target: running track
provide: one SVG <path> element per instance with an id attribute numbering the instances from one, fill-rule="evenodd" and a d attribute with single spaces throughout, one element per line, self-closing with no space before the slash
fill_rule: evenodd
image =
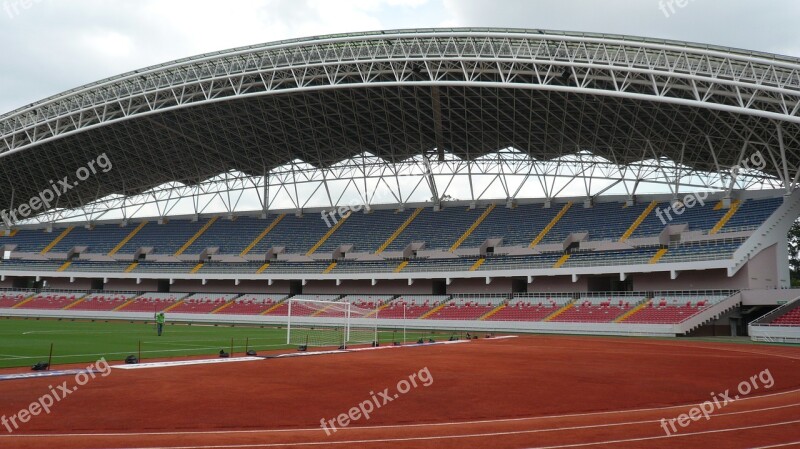
<path id="1" fill-rule="evenodd" d="M 54 407 L 51 415 L 36 417 L 17 432 L 0 436 L 0 447 L 12 449 L 43 448 L 75 449 L 80 448 L 231 448 L 314 447 L 493 448 L 745 448 L 800 447 L 800 347 L 722 344 L 676 340 L 564 337 L 547 336 L 492 341 L 482 340 L 464 344 L 214 365 L 113 372 L 109 377 L 96 379 Z M 318 426 L 321 418 L 333 418 L 388 386 L 393 392 L 397 382 L 426 367 L 434 380 L 428 387 L 420 386 L 374 412 L 370 420 L 358 422 L 329 436 Z M 693 423 L 668 438 L 660 424 L 661 418 L 674 418 L 717 393 L 736 389 L 739 383 L 768 368 L 774 383 L 770 389 L 761 388 Z M 46 392 L 53 379 L 0 382 L 0 412 L 8 416 Z"/>

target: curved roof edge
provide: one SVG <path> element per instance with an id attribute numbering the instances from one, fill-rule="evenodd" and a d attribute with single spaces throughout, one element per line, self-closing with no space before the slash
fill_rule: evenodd
<path id="1" fill-rule="evenodd" d="M 30 111 L 48 103 L 67 97 L 76 92 L 167 68 L 223 56 L 229 56 L 260 49 L 267 49 L 301 45 L 315 42 L 345 40 L 356 38 L 388 36 L 452 34 L 485 35 L 501 34 L 505 35 L 571 37 L 581 39 L 595 39 L 648 45 L 663 46 L 693 50 L 724 53 L 729 56 L 760 59 L 762 63 L 784 64 L 800 66 L 800 58 L 784 55 L 710 44 L 618 34 L 515 28 L 491 28 L 458 27 L 454 28 L 432 28 L 381 30 L 322 35 L 288 39 L 240 47 L 200 54 L 149 66 L 82 85 L 42 99 L 28 105 L 20 107 L 0 115 L 0 121 Z"/>

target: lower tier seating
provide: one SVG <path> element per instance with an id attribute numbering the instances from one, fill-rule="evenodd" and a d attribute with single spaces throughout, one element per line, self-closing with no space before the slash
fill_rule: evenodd
<path id="1" fill-rule="evenodd" d="M 283 295 L 247 294 L 235 299 L 231 305 L 214 313 L 224 315 L 260 315 L 274 307 L 287 297 Z"/>
<path id="2" fill-rule="evenodd" d="M 88 296 L 81 302 L 72 307 L 70 310 L 94 311 L 111 311 L 125 304 L 133 295 L 105 293 L 96 293 Z"/>
<path id="3" fill-rule="evenodd" d="M 775 325 L 786 326 L 800 326 L 800 307 L 798 307 L 781 316 L 774 320 L 771 324 Z"/>
<path id="4" fill-rule="evenodd" d="M 328 301 L 323 303 L 291 302 L 291 312 L 293 316 L 344 317 L 346 308 L 350 305 L 351 317 L 376 317 L 380 319 L 396 319 L 513 321 L 532 322 L 548 321 L 570 323 L 610 323 L 616 321 L 632 324 L 675 324 L 680 323 L 730 296 L 728 292 L 706 294 L 695 293 L 679 294 L 673 293 L 657 295 L 651 299 L 635 294 L 600 296 L 587 295 L 575 301 L 570 294 L 518 294 L 509 299 L 505 296 L 409 295 L 392 300 L 390 295 L 350 295 L 342 298 L 338 295 L 298 295 L 290 298 L 297 299 Z M 285 294 L 232 294 L 146 293 L 137 297 L 132 293 L 97 292 L 87 295 L 83 292 L 42 291 L 38 293 L 7 290 L 0 293 L 0 308 L 11 308 L 41 310 L 64 310 L 67 306 L 74 311 L 156 312 L 163 311 L 178 314 L 260 315 L 283 317 L 288 315 L 290 302 Z M 774 320 L 775 325 L 800 326 L 800 307 Z"/>
<path id="5" fill-rule="evenodd" d="M 196 294 L 182 301 L 182 302 L 170 310 L 171 313 L 198 313 L 202 314 L 209 313 L 223 306 L 236 295 L 232 294 Z"/>
<path id="6" fill-rule="evenodd" d="M 14 306 L 19 303 L 32 294 L 31 292 L 5 291 L 0 293 L 0 308 L 10 308 Z"/>
<path id="7" fill-rule="evenodd" d="M 118 311 L 123 312 L 150 312 L 154 313 L 163 311 L 173 305 L 178 301 L 189 295 L 186 293 L 148 293 L 138 297 L 129 304 L 123 307 Z"/>
<path id="8" fill-rule="evenodd" d="M 608 304 L 596 305 L 589 303 L 585 303 L 574 306 L 563 313 L 553 318 L 552 321 L 561 322 L 576 322 L 599 323 L 606 323 L 611 322 L 626 311 L 627 309 L 622 308 Z"/>
<path id="9" fill-rule="evenodd" d="M 59 310 L 75 302 L 86 294 L 85 293 L 65 292 L 50 291 L 37 294 L 33 299 L 21 305 L 19 308 L 25 309 Z"/>
<path id="10" fill-rule="evenodd" d="M 718 302 L 728 296 L 726 295 L 678 295 L 676 296 L 667 295 L 656 297 L 644 307 L 623 321 L 627 323 L 656 324 L 674 324 L 679 323 L 699 313 L 709 306 Z"/>

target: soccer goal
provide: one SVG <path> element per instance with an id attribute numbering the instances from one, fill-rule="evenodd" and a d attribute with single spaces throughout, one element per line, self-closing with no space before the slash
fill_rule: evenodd
<path id="1" fill-rule="evenodd" d="M 312 347 L 332 346 L 346 348 L 351 345 L 370 344 L 378 341 L 378 331 L 377 327 L 378 309 L 367 309 L 358 307 L 346 301 L 330 301 L 299 299 L 289 299 L 288 306 L 287 344 L 292 345 Z"/>

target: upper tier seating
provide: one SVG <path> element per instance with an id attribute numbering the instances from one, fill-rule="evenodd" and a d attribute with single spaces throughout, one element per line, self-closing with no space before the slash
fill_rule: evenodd
<path id="1" fill-rule="evenodd" d="M 130 264 L 130 262 L 112 262 L 90 261 L 75 259 L 68 269 L 69 271 L 84 272 L 123 272 Z"/>
<path id="2" fill-rule="evenodd" d="M 238 255 L 259 235 L 270 225 L 276 216 L 270 216 L 266 219 L 242 216 L 232 220 L 225 218 L 220 218 L 212 225 L 196 240 L 186 249 L 185 254 L 198 254 L 207 248 L 214 247 L 219 248 L 219 254 Z"/>
<path id="3" fill-rule="evenodd" d="M 83 226 L 77 226 L 59 242 L 51 251 L 55 253 L 65 253 L 77 246 L 84 246 L 88 248 L 85 252 L 95 254 L 105 254 L 109 252 L 131 232 L 138 224 L 131 224 L 122 228 L 120 225 L 108 224 L 95 226 L 93 229 L 87 229 Z M 53 238 L 59 235 L 54 232 Z"/>
<path id="4" fill-rule="evenodd" d="M 6 236 L 0 231 L 0 246 L 8 244 L 16 245 L 15 252 L 39 253 L 58 236 L 63 229 L 56 228 L 51 232 L 47 232 L 41 229 L 19 229 L 14 236 Z"/>
<path id="5" fill-rule="evenodd" d="M 618 240 L 638 217 L 647 207 L 647 203 L 638 203 L 629 207 L 623 207 L 625 203 L 617 202 L 599 203 L 590 208 L 585 208 L 581 203 L 575 203 L 550 231 L 540 243 L 561 243 L 572 233 L 587 232 L 589 240 Z M 557 211 L 562 207 L 554 205 L 553 206 Z M 602 226 L 597 225 L 602 222 Z"/>
<path id="6" fill-rule="evenodd" d="M 522 205 L 512 208 L 508 208 L 499 203 L 487 217 L 462 244 L 463 248 L 480 247 L 486 239 L 503 238 L 503 246 L 528 246 L 535 238 L 560 211 L 560 205 L 555 205 L 547 209 L 541 204 L 530 204 Z"/>
<path id="7" fill-rule="evenodd" d="M 64 261 L 42 260 L 9 259 L 0 261 L 0 270 L 21 271 L 55 271 L 63 265 Z"/>
<path id="8" fill-rule="evenodd" d="M 737 211 L 725 225 L 720 232 L 731 232 L 745 230 L 753 230 L 759 227 L 783 202 L 783 197 L 773 198 L 755 200 L 747 200 L 742 203 Z"/>
<path id="9" fill-rule="evenodd" d="M 478 208 L 470 210 L 464 207 L 447 207 L 437 212 L 430 208 L 425 208 L 393 242 L 386 250 L 391 251 L 401 251 L 409 244 L 413 242 L 426 242 L 425 249 L 439 249 L 448 250 L 456 241 L 475 221 L 483 213 L 484 209 Z"/>
<path id="10" fill-rule="evenodd" d="M 130 240 L 119 250 L 119 254 L 133 254 L 139 247 L 153 247 L 156 254 L 163 255 L 169 255 L 173 254 L 177 251 L 194 235 L 207 223 L 209 219 L 205 218 L 196 221 L 175 219 L 159 225 L 157 222 L 150 222 L 146 225 Z"/>
<path id="11" fill-rule="evenodd" d="M 279 246 L 284 247 L 286 253 L 300 254 L 304 254 L 311 249 L 328 230 L 327 226 L 319 213 L 309 213 L 299 217 L 294 214 L 287 214 L 250 252 L 250 254 L 266 254 L 271 247 Z"/>
<path id="12" fill-rule="evenodd" d="M 726 239 L 715 241 L 690 242 L 679 244 L 671 244 L 666 254 L 661 258 L 660 263 L 675 262 L 682 262 L 700 260 L 719 260 L 731 258 L 736 249 L 746 240 L 740 238 L 738 239 Z"/>
<path id="13" fill-rule="evenodd" d="M 402 212 L 391 210 L 373 210 L 365 214 L 363 211 L 353 212 L 345 222 L 315 253 L 319 254 L 330 253 L 343 244 L 350 244 L 354 245 L 352 252 L 365 253 L 374 253 L 402 224 L 413 213 L 415 209 L 407 209 Z M 328 218 L 329 222 L 333 225 L 332 219 Z M 336 215 L 337 221 L 340 216 Z M 319 216 L 315 218 L 321 220 Z"/>
<path id="14" fill-rule="evenodd" d="M 583 267 L 640 264 L 648 264 L 659 249 L 656 238 L 666 226 L 657 215 L 664 217 L 669 204 L 663 201 L 645 218 L 632 235 L 635 248 L 599 251 L 585 249 L 598 240 L 618 240 L 648 206 L 645 201 L 625 208 L 623 202 L 599 202 L 589 209 L 577 201 L 544 237 L 535 254 L 513 256 L 503 255 L 524 252 L 507 246 L 527 247 L 564 207 L 564 203 L 553 203 L 549 209 L 540 204 L 520 205 L 510 209 L 499 203 L 460 245 L 458 258 L 446 252 L 486 210 L 482 204 L 473 210 L 463 206 L 451 206 L 437 212 L 427 207 L 404 229 L 387 249 L 392 260 L 357 261 L 353 259 L 338 261 L 332 273 L 391 273 L 403 262 L 396 253 L 412 242 L 425 242 L 425 250 L 441 250 L 443 254 L 421 253 L 404 264 L 402 272 L 452 271 L 514 269 L 548 269 L 553 267 L 562 255 L 561 244 L 570 233 L 588 232 L 588 236 L 561 266 L 565 269 Z M 121 273 L 131 266 L 136 248 L 152 247 L 154 252 L 136 266 L 133 273 L 189 273 L 199 265 L 189 258 L 209 247 L 219 248 L 221 255 L 238 255 L 278 217 L 271 214 L 267 219 L 248 217 L 218 219 L 187 249 L 182 262 L 155 262 L 156 256 L 173 254 L 190 240 L 211 219 L 204 217 L 197 221 L 176 219 L 161 225 L 149 221 L 119 252 L 120 261 L 92 261 L 77 257 L 66 265 L 66 253 L 70 248 L 86 246 L 88 253 L 107 252 L 120 243 L 137 225 L 104 224 L 88 229 L 78 225 L 47 254 L 54 260 L 27 260 L 14 253 L 12 259 L 0 261 L 0 271 L 29 272 L 52 272 L 62 269 L 68 272 Z M 746 199 L 715 236 L 698 236 L 697 231 L 707 234 L 729 211 L 713 201 L 687 209 L 680 215 L 671 212 L 673 219 L 668 224 L 687 224 L 690 233 L 681 236 L 692 241 L 672 242 L 658 264 L 729 259 L 748 237 L 730 232 L 751 231 L 761 225 L 782 203 L 783 198 Z M 341 244 L 354 244 L 354 252 L 372 253 L 415 212 L 410 207 L 403 212 L 373 209 L 370 213 L 356 212 L 315 251 L 316 261 L 286 262 L 295 255 L 271 262 L 264 274 L 321 274 L 329 268 L 331 252 Z M 198 273 L 256 274 L 263 266 L 267 249 L 282 246 L 288 254 L 305 254 L 330 230 L 317 212 L 300 217 L 288 213 L 250 252 L 248 262 L 206 262 Z M 64 228 L 56 228 L 51 232 L 21 228 L 12 236 L 0 236 L 0 246 L 17 246 L 16 252 L 39 252 L 58 237 Z M 502 244 L 480 264 L 476 249 L 489 238 L 502 239 Z M 636 237 L 648 237 L 646 241 L 636 241 Z"/>
<path id="15" fill-rule="evenodd" d="M 156 262 L 144 261 L 139 263 L 135 270 L 136 273 L 188 273 L 198 264 L 193 262 Z"/>

